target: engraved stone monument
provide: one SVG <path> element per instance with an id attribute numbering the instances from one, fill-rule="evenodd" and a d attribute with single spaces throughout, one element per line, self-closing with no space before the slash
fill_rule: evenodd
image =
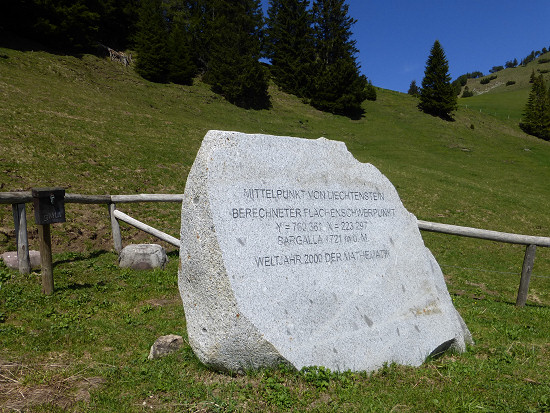
<path id="1" fill-rule="evenodd" d="M 205 137 L 188 177 L 182 206 L 179 287 L 185 311 L 189 341 L 200 360 L 213 368 L 232 371 L 276 365 L 285 361 L 299 369 L 305 366 L 324 366 L 333 370 L 371 371 L 391 362 L 418 367 L 430 355 L 452 347 L 462 352 L 471 338 L 469 331 L 454 307 L 438 264 L 423 242 L 414 216 L 405 209 L 392 183 L 372 165 L 358 162 L 347 150 L 344 143 L 323 139 L 311 140 L 289 137 L 244 134 L 235 132 L 209 131 Z"/>

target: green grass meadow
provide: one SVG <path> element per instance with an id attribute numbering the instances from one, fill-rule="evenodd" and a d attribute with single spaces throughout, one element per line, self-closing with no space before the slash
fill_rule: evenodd
<path id="1" fill-rule="evenodd" d="M 318 367 L 296 372 L 284 367 L 232 376 L 209 370 L 198 361 L 186 341 L 182 350 L 158 360 L 146 360 L 151 345 L 159 335 L 178 334 L 186 338 L 185 316 L 177 287 L 178 250 L 165 244 L 170 260 L 166 269 L 142 272 L 119 268 L 112 245 L 109 218 L 106 206 L 66 204 L 67 223 L 52 225 L 55 291 L 50 297 L 40 294 L 40 272 L 21 275 L 0 265 L 0 411 L 196 412 L 287 411 L 330 412 L 549 412 L 550 404 L 550 249 L 538 248 L 526 307 L 514 307 L 525 247 L 426 232 L 422 236 L 443 269 L 452 298 L 477 343 L 464 354 L 447 354 L 416 368 L 388 365 L 374 373 L 334 373 Z M 517 124 L 528 93 L 526 87 L 492 92 L 460 100 L 454 123 L 419 113 L 415 97 L 379 88 L 377 102 L 365 102 L 365 116 L 358 120 L 322 113 L 271 86 L 272 109 L 258 111 L 241 109 L 227 103 L 198 79 L 193 86 L 149 83 L 118 63 L 88 55 L 76 57 L 0 48 L 0 191 L 16 191 L 45 186 L 63 186 L 68 193 L 97 194 L 183 193 L 188 173 L 206 131 L 213 129 L 315 138 L 322 137 L 342 141 L 359 161 L 372 163 L 394 183 L 407 209 L 423 220 L 529 235 L 550 236 L 550 143 L 522 133 Z M 120 210 L 176 237 L 180 230 L 180 207 L 176 204 L 120 204 Z M 0 205 L 0 253 L 16 249 L 11 205 Z M 123 224 L 123 244 L 158 241 Z M 39 249 L 31 206 L 27 205 L 31 249 Z"/>

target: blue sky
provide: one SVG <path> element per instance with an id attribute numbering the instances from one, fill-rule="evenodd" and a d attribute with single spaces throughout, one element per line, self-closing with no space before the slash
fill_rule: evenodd
<path id="1" fill-rule="evenodd" d="M 420 87 L 424 74 L 425 64 L 434 41 L 439 39 L 449 63 L 449 70 L 453 79 L 468 72 L 481 71 L 486 75 L 493 66 L 504 65 L 506 61 L 515 59 L 521 60 L 533 50 L 550 49 L 550 0 L 459 0 L 347 0 L 350 15 L 358 21 L 352 29 L 359 51 L 357 58 L 363 72 L 376 86 L 406 93 L 413 78 Z M 267 10 L 268 0 L 262 0 L 263 10 Z"/>

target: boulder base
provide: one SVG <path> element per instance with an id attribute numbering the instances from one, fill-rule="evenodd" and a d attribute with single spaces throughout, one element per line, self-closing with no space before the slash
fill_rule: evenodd
<path id="1" fill-rule="evenodd" d="M 406 210 L 391 182 L 373 165 L 357 162 L 342 143 L 325 139 L 309 140 L 297 138 L 210 131 L 205 137 L 187 180 L 182 207 L 179 286 L 185 311 L 190 345 L 204 363 L 218 369 L 235 371 L 275 365 L 283 360 L 299 369 L 305 366 L 323 366 L 336 371 L 371 371 L 391 362 L 418 367 L 428 356 L 452 347 L 463 352 L 472 336 L 454 307 L 438 264 L 423 242 L 415 217 Z"/>

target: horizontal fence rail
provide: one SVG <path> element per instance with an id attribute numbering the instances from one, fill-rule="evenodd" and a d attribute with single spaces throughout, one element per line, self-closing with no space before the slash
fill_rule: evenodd
<path id="1" fill-rule="evenodd" d="M 526 247 L 516 302 L 517 307 L 523 307 L 526 303 L 530 280 L 534 263 L 537 246 L 546 247 L 550 247 L 550 237 L 532 236 L 494 231 L 475 228 L 451 225 L 418 220 L 418 225 L 419 229 L 427 231 L 494 241 L 515 244 L 526 245 Z"/>
<path id="2" fill-rule="evenodd" d="M 26 191 L 24 192 L 0 192 L 0 204 L 19 204 L 32 202 L 32 196 L 31 191 Z"/>
<path id="3" fill-rule="evenodd" d="M 468 237 L 513 244 L 534 245 L 544 247 L 550 247 L 550 238 L 548 237 L 532 236 L 500 232 L 469 227 L 451 225 L 418 220 L 418 225 L 419 229 L 428 231 Z"/>
<path id="4" fill-rule="evenodd" d="M 141 230 L 162 240 L 170 244 L 179 248 L 180 246 L 180 241 L 176 238 L 165 233 L 141 222 L 135 219 L 120 211 L 115 209 L 113 212 L 114 217 Z"/>
<path id="5" fill-rule="evenodd" d="M 87 195 L 66 193 L 64 199 L 66 203 L 95 204 L 126 203 L 155 202 L 182 202 L 183 194 L 147 194 L 125 195 Z M 33 200 L 31 191 L 24 191 L 20 192 L 4 192 L 0 193 L 0 204 L 12 204 L 29 203 Z"/>
<path id="6" fill-rule="evenodd" d="M 114 203 L 127 203 L 150 202 L 182 202 L 183 198 L 183 194 L 138 194 L 136 195 L 112 195 L 110 200 Z"/>

